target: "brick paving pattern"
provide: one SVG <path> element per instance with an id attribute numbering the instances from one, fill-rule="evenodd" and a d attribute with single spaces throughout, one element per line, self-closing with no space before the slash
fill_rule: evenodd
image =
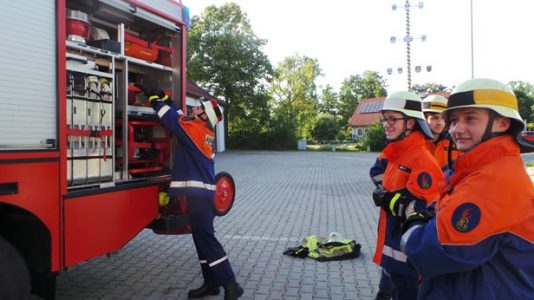
<path id="1" fill-rule="evenodd" d="M 378 213 L 370 197 L 373 187 L 368 175 L 368 171 L 377 153 L 311 152 L 264 152 L 233 151 L 216 155 L 216 171 L 229 171 L 236 181 L 236 203 L 228 215 L 216 218 L 215 225 L 218 237 L 228 253 L 238 280 L 245 290 L 243 299 L 373 299 L 377 291 L 379 270 L 371 261 L 376 239 L 376 228 Z M 156 235 L 149 230 L 145 230 L 116 254 L 91 260 L 61 274 L 58 278 L 57 299 L 187 299 L 187 289 L 201 285 L 202 278 L 192 240 L 189 235 L 170 236 Z M 314 234 L 326 235 L 334 231 L 342 233 L 344 237 L 357 240 L 362 246 L 360 257 L 352 260 L 325 262 L 289 257 L 281 254 L 287 248 L 299 245 L 303 237 Z M 223 292 L 221 288 L 221 295 L 205 299 L 223 299 Z"/>

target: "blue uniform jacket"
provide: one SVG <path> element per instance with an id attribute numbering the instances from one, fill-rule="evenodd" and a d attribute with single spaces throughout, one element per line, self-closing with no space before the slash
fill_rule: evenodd
<path id="1" fill-rule="evenodd" d="M 390 143 L 379 156 L 377 161 L 370 171 L 370 175 L 376 180 L 380 167 L 386 166 L 383 178 L 383 188 L 391 193 L 406 188 L 416 198 L 415 209 L 422 210 L 439 196 L 444 189 L 444 176 L 434 158 L 427 150 L 424 137 L 421 133 L 416 131 L 403 140 Z M 407 256 L 400 250 L 401 232 L 400 220 L 381 208 L 378 227 L 377 242 L 373 261 L 388 271 L 409 278 L 417 278 L 417 271 L 407 263 Z"/>
<path id="2" fill-rule="evenodd" d="M 519 147 L 508 135 L 486 141 L 457 159 L 455 163 L 455 173 L 450 177 L 451 185 L 447 192 L 436 204 L 436 216 L 427 223 L 413 226 L 402 237 L 401 247 L 422 277 L 422 282 L 417 299 L 534 299 L 534 188 L 519 154 Z"/>
<path id="3" fill-rule="evenodd" d="M 170 196 L 178 196 L 182 195 L 213 198 L 215 194 L 215 184 L 214 155 L 212 146 L 214 139 L 214 133 L 207 127 L 207 123 L 199 119 L 194 119 L 186 116 L 175 105 L 169 106 L 164 102 L 158 101 L 155 107 L 157 113 L 165 128 L 171 131 L 179 142 L 176 148 L 172 173 L 172 181 L 168 191 Z"/>
<path id="4" fill-rule="evenodd" d="M 381 154 L 375 161 L 375 162 L 371 167 L 369 173 L 370 176 L 372 181 L 375 185 L 377 187 L 381 187 L 382 185 L 383 174 L 384 174 L 387 167 L 387 163 L 388 163 L 387 159 Z"/>

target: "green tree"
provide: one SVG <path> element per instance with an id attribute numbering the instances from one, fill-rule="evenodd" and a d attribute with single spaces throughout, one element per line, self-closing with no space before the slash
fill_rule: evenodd
<path id="1" fill-rule="evenodd" d="M 324 88 L 323 88 L 321 93 L 319 105 L 319 112 L 329 114 L 335 117 L 338 115 L 338 96 L 336 92 L 334 92 L 332 85 L 328 85 Z"/>
<path id="2" fill-rule="evenodd" d="M 427 94 L 445 92 L 448 88 L 445 86 L 441 84 L 435 83 L 426 83 L 424 84 L 416 84 L 412 86 L 412 91 L 419 95 L 423 97 L 427 95 Z"/>
<path id="3" fill-rule="evenodd" d="M 338 128 L 337 122 L 334 116 L 330 115 L 331 114 L 321 113 L 317 118 L 313 126 L 311 133 L 314 139 L 320 142 L 325 142 L 335 140 L 338 132 Z"/>
<path id="4" fill-rule="evenodd" d="M 210 6 L 205 9 L 201 16 L 195 16 L 192 20 L 192 25 L 188 33 L 187 58 L 187 76 L 212 93 L 225 101 L 225 114 L 229 141 L 233 138 L 233 132 L 239 129 L 244 119 L 251 128 L 261 128 L 270 119 L 268 102 L 269 84 L 272 74 L 272 66 L 266 55 L 260 49 L 266 44 L 266 40 L 258 38 L 252 30 L 246 14 L 242 12 L 239 6 L 234 3 L 227 3 L 219 7 Z"/>
<path id="5" fill-rule="evenodd" d="M 361 75 L 352 75 L 343 81 L 339 93 L 339 104 L 338 111 L 344 126 L 348 126 L 348 123 L 357 105 L 361 99 L 378 97 L 382 97 L 386 95 L 385 80 L 380 76 L 378 72 L 372 71 L 366 71 Z"/>
<path id="6" fill-rule="evenodd" d="M 263 138 L 262 145 L 262 149 L 284 150 L 287 149 L 296 149 L 297 143 L 297 137 L 295 127 L 295 123 L 284 115 L 276 115 L 272 117 L 269 123 L 269 129 L 266 134 Z"/>
<path id="7" fill-rule="evenodd" d="M 243 107 L 245 102 L 238 103 L 237 109 L 241 113 L 234 114 L 232 120 L 228 125 L 228 129 L 231 134 L 228 138 L 228 147 L 232 149 L 262 149 L 263 141 L 269 133 L 270 128 L 269 126 L 270 118 L 266 120 L 261 117 L 264 115 L 269 115 L 269 111 L 264 112 L 250 113 L 252 110 Z M 268 102 L 271 98 L 265 94 L 259 94 L 255 97 L 263 97 L 260 102 Z"/>
<path id="8" fill-rule="evenodd" d="M 310 137 L 311 126 L 313 125 L 313 120 L 317 114 L 318 106 L 315 79 L 322 74 L 317 61 L 318 60 L 296 54 L 285 58 L 276 69 L 272 83 L 272 90 L 274 98 L 274 114 L 278 116 L 282 115 L 290 121 L 294 122 L 297 135 L 297 137 L 302 138 Z"/>
<path id="9" fill-rule="evenodd" d="M 518 100 L 519 112 L 522 118 L 528 123 L 534 122 L 534 86 L 529 83 L 521 81 L 512 81 L 507 84 L 513 89 L 513 90 Z"/>
<path id="10" fill-rule="evenodd" d="M 370 149 L 370 151 L 380 151 L 385 148 L 386 143 L 385 132 L 383 127 L 380 122 L 375 122 L 366 130 L 365 134 L 364 145 Z"/>

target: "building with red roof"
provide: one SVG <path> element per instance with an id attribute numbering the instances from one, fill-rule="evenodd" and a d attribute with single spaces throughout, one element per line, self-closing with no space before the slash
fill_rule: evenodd
<path id="1" fill-rule="evenodd" d="M 365 136 L 365 132 L 370 125 L 374 123 L 379 121 L 380 115 L 380 110 L 382 109 L 385 97 L 380 97 L 378 98 L 369 98 L 360 100 L 349 122 L 352 129 L 352 138 L 355 140 L 359 140 Z"/>
<path id="2" fill-rule="evenodd" d="M 359 140 L 365 136 L 365 132 L 368 127 L 374 123 L 379 121 L 380 117 L 380 110 L 382 109 L 385 97 L 380 97 L 376 98 L 372 98 L 362 99 L 358 104 L 349 122 L 352 129 L 352 138 L 355 140 Z M 423 98 L 430 95 L 440 95 L 448 98 L 450 94 L 449 92 L 440 92 L 438 93 L 431 93 L 423 97 Z"/>

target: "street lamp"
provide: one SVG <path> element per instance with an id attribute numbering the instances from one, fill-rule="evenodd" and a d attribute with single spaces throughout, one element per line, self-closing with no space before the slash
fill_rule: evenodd
<path id="1" fill-rule="evenodd" d="M 474 76 L 474 45 L 473 36 L 474 38 L 473 29 L 473 0 L 470 0 L 470 19 L 471 47 L 471 77 L 473 80 Z"/>
<path id="2" fill-rule="evenodd" d="M 406 17 L 406 34 L 403 38 L 403 41 L 406 45 L 406 59 L 407 75 L 407 79 L 408 89 L 411 90 L 411 43 L 416 39 L 421 39 L 422 42 L 426 41 L 426 35 L 422 35 L 419 37 L 413 37 L 410 33 L 410 11 L 412 7 L 417 7 L 421 10 L 424 6 L 424 3 L 420 1 L 417 5 L 411 5 L 409 0 L 406 0 L 404 6 Z M 395 43 L 397 39 L 396 37 L 391 37 L 390 40 L 391 43 Z M 392 4 L 392 10 L 397 10 L 397 4 Z"/>

